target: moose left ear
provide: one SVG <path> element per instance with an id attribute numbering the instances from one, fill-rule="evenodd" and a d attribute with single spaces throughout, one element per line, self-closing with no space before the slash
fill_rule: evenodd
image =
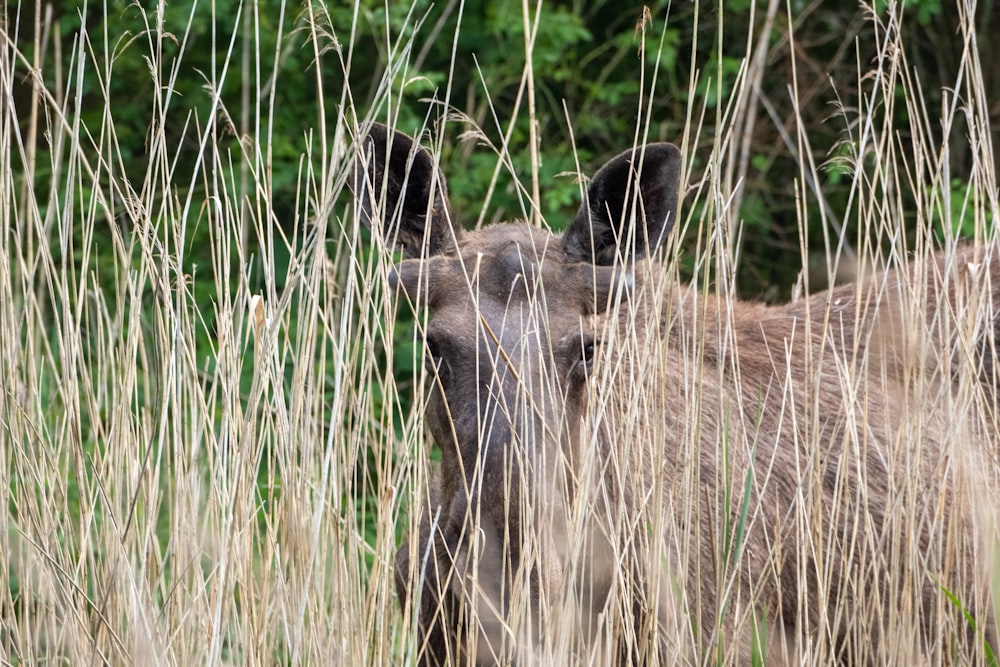
<path id="1" fill-rule="evenodd" d="M 372 124 L 365 131 L 351 181 L 351 189 L 359 203 L 362 222 L 370 228 L 375 220 L 381 221 L 384 238 L 398 247 L 409 257 L 428 256 L 451 253 L 462 230 L 451 214 L 447 198 L 445 180 L 435 168 L 432 156 L 410 137 L 380 124 Z"/>
<path id="2" fill-rule="evenodd" d="M 587 189 L 587 201 L 583 203 L 575 219 L 563 236 L 563 248 L 571 258 L 600 265 L 613 265 L 616 260 L 630 263 L 651 253 L 661 244 L 676 222 L 681 156 L 676 146 L 668 143 L 655 143 L 625 151 L 611 160 L 596 173 Z"/>

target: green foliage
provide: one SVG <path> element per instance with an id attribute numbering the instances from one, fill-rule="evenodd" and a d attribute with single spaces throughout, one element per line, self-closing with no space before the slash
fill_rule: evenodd
<path id="1" fill-rule="evenodd" d="M 984 221 L 986 230 L 992 230 L 992 220 L 990 216 L 982 214 L 984 202 L 976 189 L 960 179 L 955 178 L 950 181 L 949 195 L 947 202 L 942 202 L 941 206 L 934 207 L 934 230 L 939 239 L 948 235 L 958 238 L 970 238 L 975 236 L 977 225 L 977 219 L 981 214 Z M 942 210 L 947 205 L 947 211 Z"/>
<path id="2" fill-rule="evenodd" d="M 768 624 L 766 615 L 754 613 L 751 618 L 751 630 L 752 634 L 751 643 L 751 663 L 752 667 L 765 667 L 766 663 L 768 634 Z"/>
<path id="3" fill-rule="evenodd" d="M 942 9 L 941 0 L 910 0 L 905 3 L 907 11 L 915 16 L 919 24 L 923 26 L 927 26 L 935 19 L 941 15 Z M 890 4 L 895 4 L 897 12 L 903 3 L 893 0 L 876 0 L 875 4 L 876 10 L 879 14 L 884 15 L 888 10 Z"/>

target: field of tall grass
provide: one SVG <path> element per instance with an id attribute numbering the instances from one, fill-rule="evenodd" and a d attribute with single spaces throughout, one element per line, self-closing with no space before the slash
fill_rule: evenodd
<path id="1" fill-rule="evenodd" d="M 414 618 L 396 599 L 393 569 L 397 546 L 413 532 L 410 508 L 424 494 L 434 449 L 421 417 L 425 372 L 409 306 L 387 287 L 393 256 L 363 229 L 347 188 L 359 127 L 373 118 L 394 126 L 408 68 L 426 39 L 454 40 L 455 60 L 475 57 L 458 50 L 459 39 L 420 22 L 422 7 L 414 6 L 412 29 L 385 44 L 386 73 L 365 90 L 324 88 L 322 66 L 351 72 L 355 25 L 332 26 L 321 4 L 307 4 L 294 23 L 273 25 L 279 47 L 310 50 L 321 115 L 301 120 L 294 200 L 274 206 L 273 129 L 298 112 L 277 102 L 283 77 L 263 66 L 253 47 L 263 23 L 249 3 L 213 36 L 225 55 L 200 72 L 209 115 L 178 113 L 177 74 L 200 45 L 187 43 L 188 32 L 163 28 L 163 5 L 139 11 L 147 30 L 112 44 L 98 34 L 59 35 L 43 12 L 17 14 L 8 6 L 0 34 L 0 498 L 0 664 L 283 664 L 390 665 L 411 663 L 418 649 Z M 819 154 L 795 123 L 780 124 L 785 150 L 801 167 L 788 192 L 803 220 L 819 212 L 826 253 L 788 297 L 798 299 L 826 280 L 864 278 L 964 243 L 995 244 L 1000 207 L 989 114 L 999 92 L 986 90 L 976 31 L 964 18 L 961 53 L 939 105 L 932 108 L 899 30 L 900 6 L 869 8 L 877 57 L 858 61 L 850 96 L 831 99 L 829 122 L 843 128 L 834 153 Z M 706 97 L 691 96 L 682 136 L 655 137 L 656 78 L 643 79 L 641 105 L 619 111 L 634 120 L 635 135 L 618 137 L 620 151 L 645 138 L 673 140 L 684 150 L 689 191 L 665 261 L 674 276 L 732 303 L 740 248 L 743 186 L 756 164 L 744 148 L 754 123 L 776 122 L 758 91 L 771 37 L 745 36 L 746 54 L 733 86 L 723 89 L 704 62 L 684 62 L 680 76 Z M 955 433 L 986 432 L 994 446 L 977 453 L 977 475 L 954 474 L 954 489 L 983 534 L 974 566 L 991 573 L 972 599 L 958 597 L 931 619 L 942 635 L 956 632 L 948 613 L 1000 614 L 1000 560 L 995 552 L 999 416 L 986 391 L 962 373 L 943 404 L 928 402 Z M 425 138 L 425 146 L 477 129 L 456 108 L 458 93 L 444 80 L 426 109 Z M 718 634 L 706 648 L 682 612 L 674 642 L 677 662 L 733 660 L 735 640 Z M 544 152 L 531 149 L 531 169 L 513 175 L 527 220 L 543 226 Z M 145 117 L 144 171 L 128 171 L 116 120 L 126 107 Z M 119 67 L 147 68 L 152 97 L 113 99 L 107 93 Z M 985 280 L 968 293 L 968 331 L 993 329 Z M 665 16 L 638 16 L 635 47 L 656 53 Z M 798 650 L 803 665 L 831 662 L 834 639 L 820 632 Z M 673 512 L 703 500 L 693 478 L 667 481 Z M 530 66 L 521 81 L 516 113 L 534 117 L 537 92 Z M 831 177 L 851 185 L 848 210 L 833 210 L 823 193 Z M 885 294 L 919 322 L 926 297 L 914 290 Z M 928 577 L 915 544 L 895 545 L 893 555 L 909 558 L 915 581 Z M 756 622 L 750 603 L 724 631 L 740 637 Z M 970 178 L 956 182 L 949 169 L 956 146 L 967 156 Z M 498 173 L 508 162 L 507 145 L 468 142 L 468 151 L 496 151 Z M 910 608 L 886 626 L 901 631 L 929 620 Z M 703 548 L 688 535 L 675 548 L 681 568 Z M 822 536 L 803 533 L 784 549 L 822 550 Z M 240 109 L 227 108 L 223 88 L 238 80 Z M 891 462 L 901 481 L 921 472 L 904 459 Z M 788 7 L 773 1 L 760 9 L 765 26 Z M 196 5 L 186 24 L 214 20 L 209 6 Z M 805 267 L 812 244 L 804 222 L 798 240 Z M 598 388 L 627 377 L 613 369 L 593 380 Z M 735 528 L 720 524 L 710 544 L 726 544 Z M 920 508 L 903 504 L 890 521 L 920 515 Z M 974 657 L 985 663 L 995 649 L 983 638 Z M 540 14 L 524 2 L 526 35 Z M 464 211 L 465 221 L 489 219 L 486 211 Z M 734 482 L 732 502 L 738 504 L 745 480 Z M 973 8 L 962 0 L 948 10 L 968 14 Z M 722 566 L 715 574 L 724 589 L 730 576 Z M 442 163 L 452 185 L 463 178 Z M 844 512 L 860 509 L 846 493 Z M 599 163 L 578 165 L 590 175 Z"/>

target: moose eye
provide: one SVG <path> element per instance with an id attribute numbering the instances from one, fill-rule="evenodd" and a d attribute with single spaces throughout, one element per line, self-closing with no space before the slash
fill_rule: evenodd
<path id="1" fill-rule="evenodd" d="M 589 338 L 585 338 L 582 342 L 582 346 L 579 353 L 580 357 L 576 369 L 578 372 L 589 373 L 591 369 L 601 341 Z"/>

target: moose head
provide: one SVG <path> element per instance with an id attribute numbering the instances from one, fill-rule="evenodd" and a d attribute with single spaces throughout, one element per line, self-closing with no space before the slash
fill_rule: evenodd
<path id="1" fill-rule="evenodd" d="M 508 621 L 520 604 L 530 618 L 547 590 L 561 586 L 561 510 L 576 481 L 565 464 L 577 456 L 586 384 L 601 344 L 602 314 L 633 287 L 633 268 L 661 244 L 675 223 L 681 162 L 679 149 L 668 143 L 655 143 L 633 148 L 611 159 L 591 178 L 578 214 L 562 235 L 518 223 L 495 224 L 476 231 L 464 231 L 451 211 L 445 182 L 429 153 L 407 136 L 375 124 L 365 134 L 353 181 L 362 220 L 407 256 L 391 273 L 390 282 L 430 314 L 423 332 L 426 365 L 431 381 L 425 419 L 442 452 L 439 474 L 434 482 L 419 545 L 403 545 L 397 559 L 397 581 L 401 599 L 415 599 L 408 582 L 422 581 L 418 621 L 427 640 L 423 660 L 432 664 L 472 652 L 484 664 L 513 657 Z M 524 544 L 534 544 L 530 558 L 521 552 Z"/>

